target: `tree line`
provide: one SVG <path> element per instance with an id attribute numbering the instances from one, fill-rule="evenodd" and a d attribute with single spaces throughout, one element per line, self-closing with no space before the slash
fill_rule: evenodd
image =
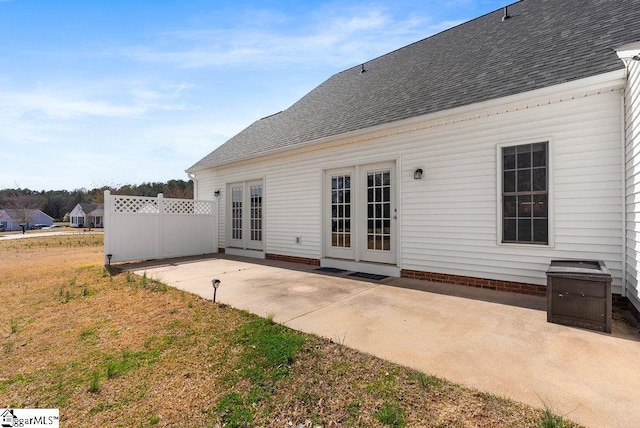
<path id="1" fill-rule="evenodd" d="M 134 185 L 127 184 L 119 187 L 107 186 L 91 189 L 80 188 L 71 191 L 65 190 L 36 191 L 28 189 L 0 189 L 0 209 L 33 210 L 39 209 L 53 218 L 57 221 L 62 221 L 66 215 L 79 203 L 104 203 L 104 190 L 110 190 L 112 194 L 136 196 L 150 196 L 154 197 L 161 193 L 168 198 L 174 198 L 189 199 L 193 198 L 193 182 L 182 180 L 170 180 L 166 182 L 151 182 Z"/>

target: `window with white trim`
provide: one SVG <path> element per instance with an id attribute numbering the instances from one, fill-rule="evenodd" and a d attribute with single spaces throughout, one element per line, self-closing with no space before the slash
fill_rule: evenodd
<path id="1" fill-rule="evenodd" d="M 549 241 L 549 234 L 548 149 L 548 142 L 502 147 L 502 243 L 536 244 L 547 245 Z"/>

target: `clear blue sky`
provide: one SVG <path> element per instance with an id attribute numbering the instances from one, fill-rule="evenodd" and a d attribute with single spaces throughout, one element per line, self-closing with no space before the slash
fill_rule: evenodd
<path id="1" fill-rule="evenodd" d="M 333 74 L 513 2 L 509 0 L 340 1 L 332 2 L 311 1 L 117 0 L 0 0 L 0 189 L 20 187 L 35 190 L 68 190 L 187 178 L 184 170 L 254 121 L 284 109 Z"/>

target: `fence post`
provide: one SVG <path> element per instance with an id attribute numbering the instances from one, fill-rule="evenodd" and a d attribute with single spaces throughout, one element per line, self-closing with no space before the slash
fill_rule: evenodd
<path id="1" fill-rule="evenodd" d="M 104 240 L 103 245 L 104 251 L 103 253 L 104 265 L 108 264 L 107 254 L 112 254 L 111 249 L 111 232 L 112 234 L 111 222 L 112 204 L 110 191 L 105 189 L 104 194 L 104 222 L 103 226 L 104 230 Z"/>

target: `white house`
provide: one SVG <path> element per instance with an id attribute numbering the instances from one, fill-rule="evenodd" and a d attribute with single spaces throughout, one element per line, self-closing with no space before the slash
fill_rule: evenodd
<path id="1" fill-rule="evenodd" d="M 103 204 L 78 203 L 73 209 L 69 215 L 70 219 L 70 227 L 94 227 L 101 228 L 104 224 L 104 209 Z"/>
<path id="2" fill-rule="evenodd" d="M 51 226 L 53 223 L 53 218 L 40 210 L 31 210 L 9 209 L 0 209 L 0 223 L 5 231 L 15 231 L 22 230 L 21 224 L 25 223 L 25 229 L 29 229 L 34 225 L 42 225 Z M 23 221 L 28 218 L 27 222 Z"/>
<path id="3" fill-rule="evenodd" d="M 545 294 L 546 271 L 552 259 L 595 259 L 604 261 L 613 275 L 613 293 L 627 298 L 640 310 L 638 285 L 640 221 L 640 0 L 611 1 L 585 0 L 523 0 L 334 75 L 286 110 L 253 123 L 186 171 L 194 179 L 196 199 L 219 199 L 219 247 L 228 253 L 293 261 L 365 272 L 454 283 L 540 295 Z"/>

